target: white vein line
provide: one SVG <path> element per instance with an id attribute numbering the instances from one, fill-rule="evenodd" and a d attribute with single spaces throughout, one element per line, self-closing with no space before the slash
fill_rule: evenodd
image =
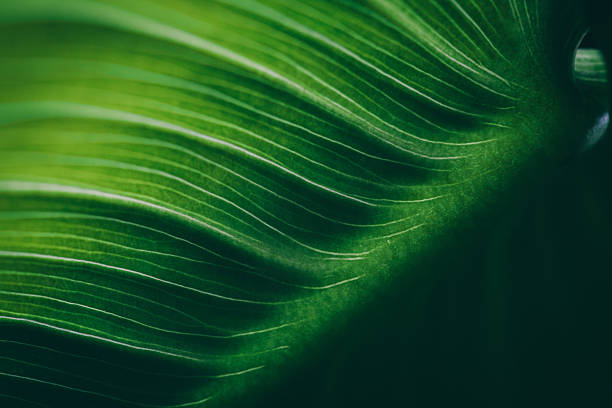
<path id="1" fill-rule="evenodd" d="M 195 401 L 178 404 L 162 405 L 142 403 L 123 399 L 110 395 L 89 390 L 69 386 L 36 378 L 5 372 L 0 372 L 0 375 L 7 377 L 43 384 L 78 392 L 108 399 L 137 406 L 157 408 L 177 408 L 194 406 L 199 405 L 211 399 L 211 396 Z M 263 369 L 263 366 L 259 367 Z"/>
<path id="2" fill-rule="evenodd" d="M 27 343 L 11 340 L 4 340 L 0 339 L 0 343 L 9 344 L 14 344 L 58 354 L 63 356 L 67 356 L 89 361 L 93 361 L 107 366 L 116 367 L 128 371 L 159 377 L 186 378 L 194 378 L 217 379 L 240 375 L 259 369 L 259 367 L 254 367 L 235 372 L 215 375 L 197 374 L 183 374 L 175 372 L 166 372 L 142 370 L 136 367 L 121 365 L 105 359 L 101 359 L 84 355 L 71 353 L 44 346 L 31 343 Z M 272 350 L 285 350 L 289 348 L 288 346 L 280 346 Z"/>
<path id="3" fill-rule="evenodd" d="M 203 295 L 227 301 L 249 304 L 266 305 L 277 305 L 281 304 L 292 303 L 287 301 L 277 302 L 267 302 L 229 297 L 202 290 L 157 277 L 141 272 L 126 268 L 115 266 L 93 261 L 52 255 L 26 252 L 0 250 L 0 256 L 23 258 L 30 258 L 54 261 L 65 262 L 79 265 L 80 264 L 98 267 L 108 270 L 113 270 L 145 278 L 145 279 L 154 281 Z"/>

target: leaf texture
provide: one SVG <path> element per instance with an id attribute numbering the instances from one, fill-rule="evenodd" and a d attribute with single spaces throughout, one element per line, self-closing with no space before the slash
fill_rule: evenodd
<path id="1" fill-rule="evenodd" d="M 329 324 L 380 288 L 382 281 L 407 273 L 422 253 L 433 250 L 448 227 L 485 204 L 516 177 L 517 169 L 561 158 L 576 141 L 562 134 L 583 124 L 568 117 L 577 110 L 570 60 L 584 29 L 580 7 L 572 1 L 396 0 L 295 2 L 276 0 L 133 1 L 105 0 L 4 0 L 0 6 L 0 157 L 0 401 L 21 406 L 113 406 L 182 407 L 220 404 L 299 354 L 303 345 L 322 335 Z M 590 54 L 581 54 L 580 67 L 590 65 Z"/>

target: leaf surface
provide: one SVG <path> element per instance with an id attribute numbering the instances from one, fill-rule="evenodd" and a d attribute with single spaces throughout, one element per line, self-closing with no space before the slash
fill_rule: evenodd
<path id="1" fill-rule="evenodd" d="M 20 404 L 179 407 L 224 403 L 255 388 L 260 378 L 282 372 L 286 362 L 308 358 L 305 350 L 369 297 L 384 296 L 384 286 L 440 247 L 440 242 L 475 213 L 495 204 L 517 180 L 555 165 L 575 149 L 592 116 L 575 85 L 572 65 L 575 49 L 586 27 L 580 5 L 572 1 L 403 1 L 395 0 L 298 2 L 275 0 L 164 1 L 4 0 L 0 6 L 0 88 L 0 351 L 0 397 Z M 585 67 L 579 80 L 591 80 Z M 589 66 L 587 54 L 578 65 Z"/>

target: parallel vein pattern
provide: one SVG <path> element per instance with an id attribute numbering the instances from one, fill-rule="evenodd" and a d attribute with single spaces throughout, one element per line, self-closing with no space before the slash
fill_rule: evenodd
<path id="1" fill-rule="evenodd" d="M 59 406 L 64 401 L 122 406 L 185 407 L 212 403 L 221 387 L 285 359 L 291 351 L 292 332 L 317 318 L 318 296 L 394 268 L 389 253 L 406 251 L 427 225 L 436 226 L 441 209 L 458 205 L 456 194 L 475 179 L 504 166 L 495 149 L 518 132 L 516 116 L 530 94 L 525 78 L 546 78 L 549 68 L 542 56 L 546 41 L 557 36 L 550 17 L 566 19 L 573 12 L 569 2 L 344 0 L 299 2 L 279 0 L 132 1 L 108 0 L 4 0 L 0 6 L 0 90 L 0 400 L 30 406 Z M 570 46 L 580 27 L 567 23 L 562 31 Z M 529 60 L 532 72 L 517 72 L 515 65 Z M 574 49 L 562 44 L 564 57 Z"/>

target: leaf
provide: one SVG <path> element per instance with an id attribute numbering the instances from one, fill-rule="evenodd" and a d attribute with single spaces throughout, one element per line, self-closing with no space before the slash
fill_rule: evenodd
<path id="1" fill-rule="evenodd" d="M 0 177 L 0 322 L 2 326 L 0 395 L 8 404 L 178 407 L 238 403 L 269 377 L 291 372 L 290 363 L 299 364 L 342 322 L 430 256 L 490 206 L 495 206 L 526 179 L 553 167 L 575 151 L 594 114 L 573 83 L 572 59 L 586 26 L 581 5 L 571 1 L 313 1 L 305 3 L 276 0 L 160 1 L 78 0 L 4 0 L 0 6 L 1 34 Z"/>

